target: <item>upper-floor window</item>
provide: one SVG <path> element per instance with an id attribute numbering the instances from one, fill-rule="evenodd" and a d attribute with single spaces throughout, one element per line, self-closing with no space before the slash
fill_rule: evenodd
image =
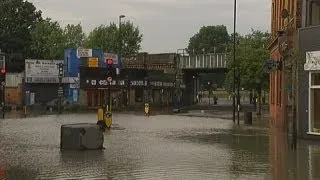
<path id="1" fill-rule="evenodd" d="M 308 16 L 309 14 L 308 21 L 310 26 L 316 25 L 320 25 L 320 0 L 310 0 L 309 3 L 309 11 Z"/>

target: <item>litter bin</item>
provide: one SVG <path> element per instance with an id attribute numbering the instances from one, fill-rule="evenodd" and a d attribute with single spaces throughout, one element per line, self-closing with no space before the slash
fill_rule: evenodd
<path id="1" fill-rule="evenodd" d="M 248 125 L 252 125 L 252 112 L 244 112 L 244 123 Z"/>

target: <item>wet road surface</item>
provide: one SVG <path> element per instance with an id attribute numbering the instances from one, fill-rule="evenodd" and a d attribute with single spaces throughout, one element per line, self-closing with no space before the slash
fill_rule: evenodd
<path id="1" fill-rule="evenodd" d="M 255 179 L 320 179 L 320 174 L 314 169 L 320 165 L 320 158 L 318 146 L 302 142 L 296 151 L 291 150 L 285 138 L 280 134 L 270 133 L 264 122 L 256 121 L 254 126 L 244 126 L 238 127 L 229 120 L 214 118 L 206 118 L 162 115 L 149 117 L 125 114 L 114 114 L 114 121 L 115 127 L 110 131 L 105 133 L 104 150 L 92 151 L 60 151 L 60 125 L 72 123 L 96 122 L 96 114 L 84 114 L 74 115 L 53 115 L 33 118 L 0 120 L 0 180 L 2 175 L 9 179 L 220 179 L 237 179 L 242 180 Z"/>

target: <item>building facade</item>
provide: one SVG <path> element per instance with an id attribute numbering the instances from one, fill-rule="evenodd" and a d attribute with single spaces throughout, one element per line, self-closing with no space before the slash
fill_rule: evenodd
<path id="1" fill-rule="evenodd" d="M 302 27 L 299 31 L 299 48 L 301 57 L 298 68 L 298 76 L 297 80 L 298 86 L 298 99 L 297 106 L 298 110 L 297 114 L 298 122 L 298 136 L 306 138 L 315 138 L 320 139 L 320 110 L 319 112 L 320 104 L 320 37 L 320 0 L 304 0 L 302 12 L 303 12 Z"/>
<path id="2" fill-rule="evenodd" d="M 59 80 L 58 75 L 58 64 L 63 62 L 63 60 L 48 60 L 30 59 L 26 59 L 25 62 L 24 88 L 24 104 L 27 105 L 43 104 L 48 102 L 58 97 Z"/>
<path id="3" fill-rule="evenodd" d="M 275 61 L 280 66 L 270 73 L 269 95 L 270 117 L 270 123 L 271 127 L 275 127 L 285 131 L 287 130 L 288 124 L 290 104 L 289 102 L 292 101 L 292 94 L 290 94 L 290 81 L 288 81 L 288 73 L 286 63 L 287 65 L 289 54 L 294 46 L 297 29 L 301 26 L 301 0 L 273 0 L 272 2 L 271 35 L 271 39 L 268 48 L 270 52 L 270 56 L 271 60 Z"/>

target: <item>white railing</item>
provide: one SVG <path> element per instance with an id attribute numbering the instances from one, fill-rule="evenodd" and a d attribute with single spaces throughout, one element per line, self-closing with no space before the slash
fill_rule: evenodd
<path id="1" fill-rule="evenodd" d="M 204 69 L 202 68 L 208 69 L 223 68 L 227 68 L 227 55 L 224 53 L 221 53 L 217 54 L 200 55 L 190 56 L 181 56 L 180 59 L 180 68 L 183 69 Z"/>

